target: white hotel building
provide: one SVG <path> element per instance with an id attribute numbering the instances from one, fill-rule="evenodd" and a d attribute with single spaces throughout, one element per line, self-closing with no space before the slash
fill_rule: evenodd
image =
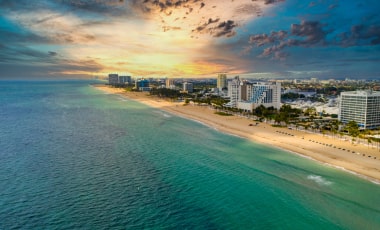
<path id="1" fill-rule="evenodd" d="M 348 92 L 342 92 L 340 96 L 341 96 L 339 108 L 339 114 L 338 118 L 342 123 L 346 124 L 350 121 L 354 121 L 358 124 L 361 129 L 372 129 L 380 127 L 380 92 L 376 91 L 350 91 Z"/>
<path id="2" fill-rule="evenodd" d="M 240 80 L 238 76 L 236 76 L 233 80 L 229 81 L 228 82 L 228 96 L 230 99 L 230 103 L 229 101 L 228 106 L 233 107 L 237 107 L 237 102 L 240 101 L 241 95 L 241 86 L 240 86 L 242 82 Z"/>
<path id="3" fill-rule="evenodd" d="M 268 82 L 259 82 L 251 83 L 246 81 L 242 81 L 236 76 L 233 80 L 228 82 L 228 96 L 230 97 L 230 101 L 226 106 L 234 107 L 248 111 L 251 111 L 257 107 L 261 105 L 268 107 L 272 107 L 272 106 L 276 109 L 280 109 L 281 105 L 281 83 L 279 82 L 274 83 Z"/>

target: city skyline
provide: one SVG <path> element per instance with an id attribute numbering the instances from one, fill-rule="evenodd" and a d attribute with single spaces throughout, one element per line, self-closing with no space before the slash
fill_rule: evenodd
<path id="1" fill-rule="evenodd" d="M 291 0 L 240 0 L 224 1 L 208 0 L 146 1 L 130 0 L 60 0 L 18 1 L 0 0 L 0 78 L 53 78 L 57 77 L 82 78 L 107 75 L 111 72 L 118 72 L 133 76 L 154 77 L 178 77 L 191 78 L 217 76 L 218 73 L 227 73 L 229 77 L 236 75 L 244 77 L 260 77 L 264 78 L 285 77 L 301 78 L 322 77 L 377 78 L 380 74 L 380 68 L 377 64 L 380 60 L 380 2 L 373 0 L 358 1 L 318 0 L 311 1 Z"/>

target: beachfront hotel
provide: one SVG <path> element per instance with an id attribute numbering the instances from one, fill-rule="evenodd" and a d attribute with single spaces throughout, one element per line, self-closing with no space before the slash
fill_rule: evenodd
<path id="1" fill-rule="evenodd" d="M 279 82 L 273 82 L 275 83 L 269 82 L 259 82 L 251 84 L 251 88 L 248 92 L 252 94 L 249 96 L 249 100 L 258 105 L 263 105 L 266 107 L 272 107 L 272 106 L 276 109 L 280 109 L 281 105 L 281 83 Z"/>
<path id="2" fill-rule="evenodd" d="M 120 85 L 118 86 L 122 85 L 129 84 L 131 83 L 131 76 L 120 76 L 117 74 L 110 74 L 109 73 L 108 78 L 109 85 L 115 86 Z"/>
<path id="3" fill-rule="evenodd" d="M 119 83 L 122 84 L 131 84 L 132 80 L 131 76 L 119 76 Z"/>
<path id="4" fill-rule="evenodd" d="M 376 91 L 350 91 L 348 92 L 342 92 L 340 95 L 339 113 L 338 118 L 342 123 L 346 124 L 350 121 L 354 121 L 358 124 L 361 129 L 372 129 L 380 127 L 380 92 Z"/>
<path id="5" fill-rule="evenodd" d="M 226 105 L 232 107 L 237 107 L 237 102 L 240 101 L 241 95 L 241 88 L 240 86 L 241 82 L 239 76 L 236 76 L 233 80 L 229 81 L 228 82 L 228 97 L 230 98 L 230 102 Z"/>
<path id="6" fill-rule="evenodd" d="M 118 74 L 110 74 L 108 75 L 109 85 L 117 85 L 119 83 L 119 79 Z"/>
<path id="7" fill-rule="evenodd" d="M 257 82 L 253 83 L 246 81 L 241 81 L 237 75 L 234 79 L 228 82 L 228 94 L 230 101 L 226 106 L 235 107 L 247 111 L 251 111 L 255 108 L 261 105 L 268 107 L 273 107 L 276 109 L 280 109 L 281 105 L 281 82 Z"/>
<path id="8" fill-rule="evenodd" d="M 150 91 L 151 89 L 151 87 L 149 85 L 149 80 L 142 78 L 140 79 L 136 79 L 135 83 L 135 87 L 133 87 L 137 90 L 142 91 Z"/>

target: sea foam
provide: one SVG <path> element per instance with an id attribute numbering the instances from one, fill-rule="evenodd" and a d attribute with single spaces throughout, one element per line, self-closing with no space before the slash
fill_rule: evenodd
<path id="1" fill-rule="evenodd" d="M 321 176 L 317 175 L 308 175 L 307 178 L 308 179 L 313 181 L 320 185 L 324 186 L 328 186 L 333 184 L 333 182 L 329 181 Z"/>

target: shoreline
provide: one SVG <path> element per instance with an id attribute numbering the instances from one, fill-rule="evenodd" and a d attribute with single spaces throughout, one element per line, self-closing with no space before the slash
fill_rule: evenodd
<path id="1" fill-rule="evenodd" d="M 319 134 L 306 132 L 292 129 L 288 129 L 277 127 L 273 127 L 269 124 L 260 122 L 258 125 L 250 125 L 255 122 L 245 117 L 233 116 L 222 116 L 215 114 L 215 110 L 211 109 L 207 106 L 187 105 L 177 102 L 170 102 L 164 99 L 148 95 L 148 92 L 127 92 L 121 88 L 113 88 L 106 85 L 91 85 L 95 88 L 107 94 L 117 94 L 122 96 L 186 119 L 195 121 L 214 129 L 219 132 L 237 136 L 260 144 L 267 145 L 301 156 L 334 168 L 342 170 L 379 185 L 380 183 L 380 153 L 378 149 L 360 144 L 352 144 L 348 141 L 333 138 L 329 136 L 323 136 Z"/>

